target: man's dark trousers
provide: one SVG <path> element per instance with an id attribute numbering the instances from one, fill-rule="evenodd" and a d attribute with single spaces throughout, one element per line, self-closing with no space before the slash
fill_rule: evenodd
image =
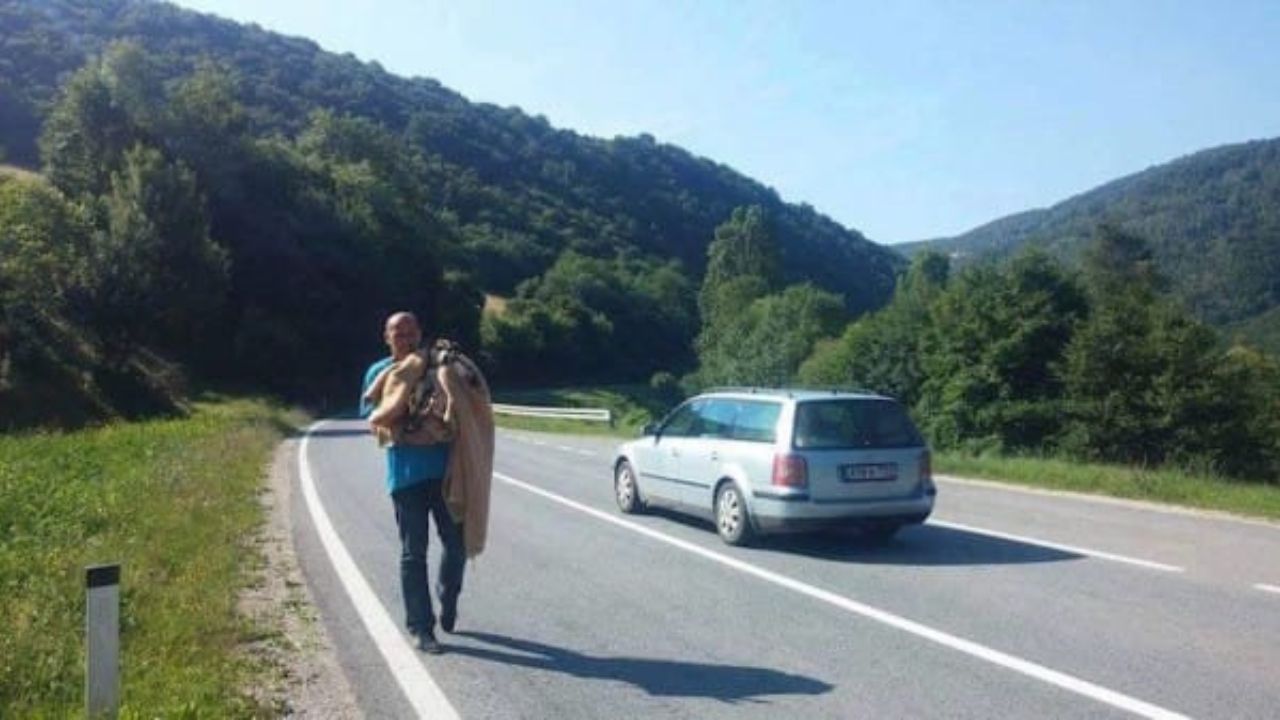
<path id="1" fill-rule="evenodd" d="M 461 590 L 466 558 L 460 526 L 454 522 L 448 511 L 442 494 L 443 480 L 432 479 L 395 491 L 392 495 L 401 544 L 400 575 L 408 629 L 415 634 L 433 632 L 436 620 L 428 587 L 427 549 L 429 516 L 434 518 L 437 534 L 443 544 L 443 553 L 437 587 L 442 605 L 446 608 L 455 606 Z"/>

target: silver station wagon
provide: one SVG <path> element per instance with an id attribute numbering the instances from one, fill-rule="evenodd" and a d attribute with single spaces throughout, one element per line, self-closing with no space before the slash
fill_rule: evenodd
<path id="1" fill-rule="evenodd" d="M 759 533 L 855 526 L 870 538 L 888 540 L 902 525 L 922 523 L 931 513 L 936 495 L 929 450 L 901 404 L 890 398 L 869 393 L 749 388 L 716 390 L 688 399 L 659 422 L 646 427 L 641 438 L 620 445 L 614 464 L 615 497 L 622 512 L 635 513 L 650 505 L 660 505 L 712 518 L 723 541 L 740 546 Z"/>

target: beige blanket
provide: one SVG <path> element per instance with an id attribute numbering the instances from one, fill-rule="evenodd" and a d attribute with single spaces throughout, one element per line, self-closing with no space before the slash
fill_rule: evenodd
<path id="1" fill-rule="evenodd" d="M 449 395 L 456 426 L 456 434 L 451 450 L 444 488 L 445 499 L 453 516 L 462 520 L 467 557 L 474 557 L 483 551 L 486 543 L 495 445 L 495 433 L 490 391 L 483 375 L 470 359 L 460 355 L 441 379 Z"/>
<path id="2" fill-rule="evenodd" d="M 437 368 L 437 379 L 445 395 L 445 417 L 455 424 L 456 432 L 450 450 L 443 491 L 451 516 L 461 523 L 467 556 L 474 557 L 482 552 L 486 544 L 494 449 L 494 425 L 489 388 L 481 372 L 469 358 L 459 354 L 454 362 Z M 429 369 L 425 357 L 419 351 L 394 364 L 371 385 L 368 396 L 377 405 L 369 419 L 380 445 L 401 444 L 424 444 L 421 438 L 404 432 L 401 426 L 407 412 L 410 390 Z"/>

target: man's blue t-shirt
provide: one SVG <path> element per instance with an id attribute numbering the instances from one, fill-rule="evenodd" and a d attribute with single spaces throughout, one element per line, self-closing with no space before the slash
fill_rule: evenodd
<path id="1" fill-rule="evenodd" d="M 443 478 L 447 466 L 449 445 L 446 443 L 427 446 L 405 445 L 399 446 L 393 445 L 386 448 L 387 466 L 386 484 L 389 493 L 425 482 L 438 482 Z M 364 399 L 364 393 L 381 371 L 393 363 L 393 358 L 388 357 L 372 364 L 366 372 L 362 386 L 360 404 L 360 416 L 366 419 L 375 408 Z"/>

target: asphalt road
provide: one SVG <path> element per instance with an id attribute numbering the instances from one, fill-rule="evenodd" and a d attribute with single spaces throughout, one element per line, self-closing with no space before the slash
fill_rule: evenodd
<path id="1" fill-rule="evenodd" d="M 301 446 L 294 493 L 295 539 L 303 568 L 361 707 L 368 717 L 579 718 L 1143 717 L 1280 718 L 1280 526 L 942 479 L 935 518 L 880 547 L 837 535 L 778 538 L 746 550 L 723 546 L 709 524 L 664 513 L 622 517 L 613 504 L 610 468 L 614 441 L 500 430 L 488 549 L 467 571 L 457 635 L 440 634 L 448 653 L 437 658 L 414 653 L 399 628 L 398 545 L 390 501 L 382 487 L 382 457 L 357 421 L 322 423 Z M 439 548 L 433 535 L 432 574 Z"/>

